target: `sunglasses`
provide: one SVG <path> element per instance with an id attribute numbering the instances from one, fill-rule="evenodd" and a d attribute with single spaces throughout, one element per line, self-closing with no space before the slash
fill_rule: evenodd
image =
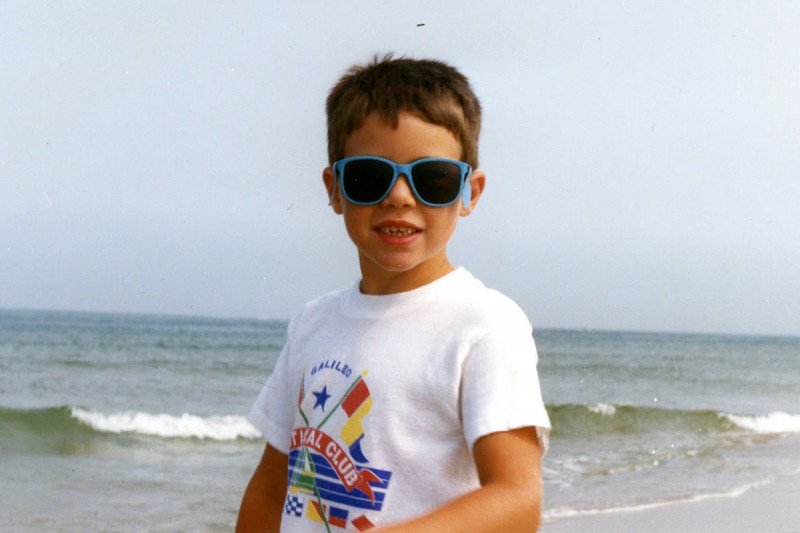
<path id="1" fill-rule="evenodd" d="M 387 196 L 401 174 L 405 176 L 416 199 L 428 207 L 441 207 L 451 205 L 462 195 L 464 208 L 469 206 L 471 191 L 469 184 L 469 178 L 472 168 L 466 163 L 455 160 L 440 158 L 423 158 L 403 166 L 388 159 L 374 156 L 355 156 L 342 159 L 333 163 L 333 169 L 340 182 L 343 195 L 349 202 L 359 205 L 373 205 L 382 202 Z"/>

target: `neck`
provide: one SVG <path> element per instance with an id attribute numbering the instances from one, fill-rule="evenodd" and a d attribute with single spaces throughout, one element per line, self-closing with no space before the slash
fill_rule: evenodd
<path id="1" fill-rule="evenodd" d="M 433 262 L 429 261 L 405 271 L 388 271 L 374 268 L 374 263 L 366 258 L 360 257 L 362 279 L 359 290 L 364 294 L 375 295 L 384 295 L 410 291 L 428 284 L 446 275 L 456 269 L 444 255 L 440 260 Z"/>

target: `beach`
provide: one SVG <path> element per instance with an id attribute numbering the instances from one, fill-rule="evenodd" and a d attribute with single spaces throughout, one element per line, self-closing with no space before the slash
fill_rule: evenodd
<path id="1" fill-rule="evenodd" d="M 608 532 L 689 533 L 726 533 L 738 531 L 747 532 L 800 532 L 800 475 L 794 474 L 775 481 L 756 486 L 735 497 L 710 498 L 699 501 L 660 505 L 646 509 L 604 513 L 567 518 L 554 523 L 545 523 L 541 529 L 543 533 L 591 532 L 598 533 Z"/>
<path id="2" fill-rule="evenodd" d="M 287 321 L 88 313 L 0 310 L 0 527 L 0 531 L 231 531 L 244 488 L 263 451 L 264 439 L 245 417 L 285 343 Z M 800 478 L 800 338 L 754 336 L 570 330 L 535 330 L 542 391 L 553 426 L 549 451 L 542 461 L 544 484 L 543 532 L 548 533 L 571 531 L 800 531 Z"/>

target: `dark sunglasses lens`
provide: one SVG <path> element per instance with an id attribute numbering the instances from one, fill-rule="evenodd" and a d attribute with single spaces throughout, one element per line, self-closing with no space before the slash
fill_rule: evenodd
<path id="1" fill-rule="evenodd" d="M 432 204 L 441 205 L 450 203 L 456 199 L 460 193 L 462 178 L 460 169 L 456 164 L 440 161 L 421 162 L 412 168 L 414 185 L 421 199 Z"/>
<path id="2" fill-rule="evenodd" d="M 376 202 L 381 199 L 388 189 L 393 177 L 393 168 L 387 163 L 375 160 L 364 159 L 349 161 L 344 167 L 342 181 L 346 195 L 355 202 L 368 203 Z"/>

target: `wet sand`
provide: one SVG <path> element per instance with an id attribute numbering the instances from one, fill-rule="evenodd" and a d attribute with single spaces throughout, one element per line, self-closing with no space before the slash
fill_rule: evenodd
<path id="1" fill-rule="evenodd" d="M 741 531 L 764 532 L 800 532 L 800 475 L 795 474 L 765 485 L 757 486 L 736 497 L 714 498 L 696 502 L 679 503 L 646 509 L 570 517 L 544 523 L 541 529 L 542 533 L 577 532 L 614 532 L 683 533 L 700 532 L 707 533 Z"/>

